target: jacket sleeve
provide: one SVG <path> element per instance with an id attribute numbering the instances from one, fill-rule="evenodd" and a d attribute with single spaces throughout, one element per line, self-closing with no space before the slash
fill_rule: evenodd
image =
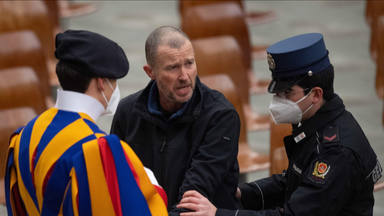
<path id="1" fill-rule="evenodd" d="M 281 210 L 277 209 L 263 210 L 259 211 L 249 210 L 235 210 L 221 209 L 217 209 L 216 216 L 281 216 L 283 215 Z"/>
<path id="2" fill-rule="evenodd" d="M 283 206 L 284 198 L 284 194 L 286 186 L 286 179 L 285 174 L 278 174 L 280 175 L 275 175 L 249 183 L 244 183 L 239 185 L 241 192 L 241 200 L 242 204 L 245 209 L 261 210 L 265 209 L 269 209 Z"/>
<path id="3" fill-rule="evenodd" d="M 216 191 L 221 189 L 218 188 L 229 172 L 235 172 L 234 168 L 237 169 L 238 137 L 239 139 L 240 123 L 239 116 L 235 110 L 226 110 L 215 113 L 209 121 L 209 126 L 201 143 L 193 156 L 189 169 L 185 172 L 185 177 L 179 190 L 179 200 L 186 191 L 191 190 L 197 190 L 211 201 L 214 196 Z"/>
<path id="4" fill-rule="evenodd" d="M 303 172 L 303 179 L 299 186 L 293 193 L 290 198 L 286 203 L 284 207 L 285 215 L 307 215 L 322 216 L 320 215 L 335 216 L 340 215 L 341 210 L 350 199 L 354 197 L 353 191 L 359 191 L 355 190 L 363 184 L 360 181 L 361 177 L 358 172 L 359 168 L 355 157 L 349 149 L 335 147 L 337 148 L 329 149 L 320 155 L 312 161 L 310 167 Z"/>
<path id="5" fill-rule="evenodd" d="M 5 193 L 6 205 L 7 209 L 7 213 L 9 216 L 16 215 L 27 215 L 27 212 L 19 190 L 19 185 L 16 167 L 15 164 L 15 153 L 14 151 L 17 140 L 22 128 L 20 128 L 11 136 L 7 155 L 5 175 L 4 179 Z M 37 211 L 37 209 L 32 206 L 30 208 Z"/>

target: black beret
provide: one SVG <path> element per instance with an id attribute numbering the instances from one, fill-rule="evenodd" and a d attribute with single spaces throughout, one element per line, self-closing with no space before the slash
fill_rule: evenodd
<path id="1" fill-rule="evenodd" d="M 56 48 L 55 55 L 58 60 L 68 64 L 76 70 L 89 76 L 94 77 L 102 77 L 114 79 L 118 79 L 123 77 L 128 73 L 129 67 L 129 62 L 122 48 L 115 42 L 99 34 L 93 32 L 81 30 L 68 30 L 63 33 L 57 34 L 55 44 Z"/>

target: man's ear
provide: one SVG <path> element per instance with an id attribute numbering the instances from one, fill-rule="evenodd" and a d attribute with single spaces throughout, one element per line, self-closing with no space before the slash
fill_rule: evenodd
<path id="1" fill-rule="evenodd" d="M 149 78 L 152 78 L 150 79 L 155 80 L 155 75 L 153 70 L 151 66 L 147 64 L 143 66 L 143 70 L 145 71 Z"/>
<path id="2" fill-rule="evenodd" d="M 102 78 L 98 77 L 94 79 L 96 79 L 96 81 L 97 89 L 101 91 L 104 91 L 105 85 L 105 80 Z"/>
<path id="3" fill-rule="evenodd" d="M 322 101 L 323 99 L 323 89 L 319 87 L 314 87 L 313 89 L 312 87 L 313 97 L 313 103 L 315 104 Z"/>

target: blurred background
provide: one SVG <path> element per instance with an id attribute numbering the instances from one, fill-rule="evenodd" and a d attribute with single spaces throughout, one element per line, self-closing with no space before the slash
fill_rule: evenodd
<path id="1" fill-rule="evenodd" d="M 384 60 L 384 17 L 384 2 L 371 0 L 363 1 L 276 1 L 216 0 L 118 1 L 76 1 L 38 0 L 34 1 L 0 1 L 0 183 L 3 184 L 5 160 L 9 137 L 13 131 L 54 104 L 58 83 L 55 75 L 54 38 L 55 34 L 70 29 L 84 29 L 99 33 L 117 42 L 125 51 L 130 63 L 130 70 L 127 76 L 118 82 L 122 98 L 143 88 L 149 80 L 142 68 L 145 63 L 144 45 L 146 37 L 157 27 L 164 25 L 170 25 L 182 28 L 191 38 L 195 51 L 199 75 L 205 84 L 220 91 L 231 101 L 241 116 L 242 128 L 239 146 L 239 161 L 242 181 L 250 181 L 277 173 L 286 167 L 287 161 L 281 139 L 291 130 L 289 125 L 275 125 L 270 121 L 267 110 L 271 97 L 266 91 L 266 85 L 270 78 L 265 50 L 267 46 L 285 38 L 303 33 L 318 32 L 323 34 L 335 72 L 335 90 L 344 100 L 346 107 L 355 117 L 360 124 L 377 155 L 380 162 L 384 166 Z M 384 190 L 379 190 L 384 187 L 380 183 L 376 186 L 374 215 L 384 215 Z M 109 133 L 112 117 L 105 116 L 96 123 L 105 131 Z M 0 195 L 0 215 L 6 215 L 3 186 L 1 184 Z"/>

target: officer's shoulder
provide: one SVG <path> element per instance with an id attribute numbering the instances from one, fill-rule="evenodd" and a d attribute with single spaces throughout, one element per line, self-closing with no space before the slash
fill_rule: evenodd
<path id="1" fill-rule="evenodd" d="M 321 137 L 322 143 L 327 145 L 328 144 L 336 143 L 340 143 L 340 138 L 339 127 L 336 125 L 328 125 L 322 130 Z"/>

